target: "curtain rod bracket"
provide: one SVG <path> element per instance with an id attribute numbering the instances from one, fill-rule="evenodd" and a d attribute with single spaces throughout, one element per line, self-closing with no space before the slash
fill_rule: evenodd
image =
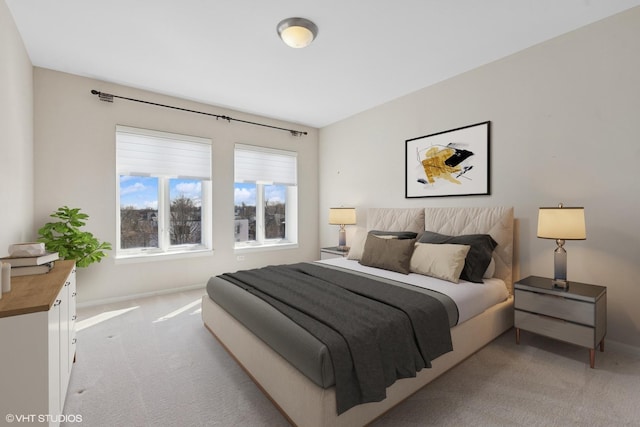
<path id="1" fill-rule="evenodd" d="M 107 93 L 99 92 L 101 91 L 92 90 L 91 93 L 98 96 L 101 101 L 113 103 L 113 95 Z"/>

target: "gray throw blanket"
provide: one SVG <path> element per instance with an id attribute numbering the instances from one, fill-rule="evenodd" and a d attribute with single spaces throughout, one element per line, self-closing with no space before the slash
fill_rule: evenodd
<path id="1" fill-rule="evenodd" d="M 386 388 L 401 378 L 414 377 L 423 367 L 430 367 L 433 359 L 452 350 L 451 338 L 446 310 L 440 301 L 427 295 L 379 282 L 370 278 L 351 274 L 309 263 L 299 263 L 291 265 L 273 266 L 224 274 L 219 277 L 239 286 L 269 303 L 325 344 L 331 356 L 335 372 L 337 409 L 339 414 L 358 404 L 383 400 L 386 396 Z"/>

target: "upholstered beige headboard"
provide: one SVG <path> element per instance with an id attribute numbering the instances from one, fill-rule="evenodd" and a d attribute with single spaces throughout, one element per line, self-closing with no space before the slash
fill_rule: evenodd
<path id="1" fill-rule="evenodd" d="M 367 230 L 400 231 L 410 231 L 419 233 L 424 231 L 424 208 L 371 208 L 367 210 Z"/>
<path id="2" fill-rule="evenodd" d="M 512 207 L 466 207 L 462 208 L 370 208 L 367 212 L 367 230 L 408 231 L 420 232 L 424 230 L 432 231 L 448 235 L 477 234 L 490 234 L 498 244 L 494 252 L 494 257 L 496 264 L 496 270 L 494 276 L 503 280 L 512 294 L 513 292 L 513 266 L 514 220 Z"/>

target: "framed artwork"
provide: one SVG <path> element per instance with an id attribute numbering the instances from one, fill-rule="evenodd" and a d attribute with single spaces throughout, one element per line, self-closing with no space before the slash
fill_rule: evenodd
<path id="1" fill-rule="evenodd" d="M 405 198 L 480 195 L 490 195 L 490 120 L 472 125 L 406 140 L 405 153 Z"/>

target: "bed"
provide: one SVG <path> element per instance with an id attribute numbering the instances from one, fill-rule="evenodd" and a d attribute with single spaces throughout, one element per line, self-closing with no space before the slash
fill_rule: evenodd
<path id="1" fill-rule="evenodd" d="M 206 294 L 202 300 L 203 323 L 292 424 L 303 426 L 349 426 L 366 425 L 490 342 L 513 325 L 513 209 L 508 207 L 477 208 L 373 208 L 366 211 L 366 230 L 422 232 L 427 231 L 451 236 L 489 234 L 497 244 L 492 255 L 495 270 L 491 276 L 506 289 L 504 298 L 486 308 L 465 310 L 458 315 L 462 318 L 450 330 L 453 350 L 445 353 L 431 362 L 431 367 L 419 370 L 415 377 L 399 379 L 386 389 L 386 398 L 378 402 L 360 404 L 338 414 L 336 402 L 336 391 L 331 378 L 331 358 L 319 347 L 316 339 L 265 302 L 245 292 L 237 292 L 235 285 L 229 286 L 222 277 L 213 277 L 209 283 L 225 290 L 217 293 L 239 294 L 239 298 L 220 298 L 219 303 Z M 340 269 L 360 264 L 356 261 L 339 259 L 322 261 Z M 247 297 L 254 308 L 248 318 L 234 307 Z"/>

